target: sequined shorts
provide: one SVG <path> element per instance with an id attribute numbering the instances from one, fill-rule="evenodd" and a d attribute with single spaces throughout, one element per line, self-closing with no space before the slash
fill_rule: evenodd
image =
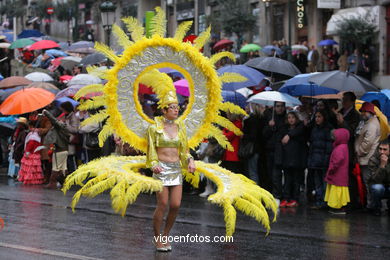
<path id="1" fill-rule="evenodd" d="M 160 160 L 159 165 L 163 170 L 159 174 L 153 173 L 153 178 L 157 179 L 162 181 L 164 187 L 165 186 L 171 186 L 182 185 L 182 170 L 180 162 L 175 162 L 171 163 L 167 162 L 161 162 Z"/>

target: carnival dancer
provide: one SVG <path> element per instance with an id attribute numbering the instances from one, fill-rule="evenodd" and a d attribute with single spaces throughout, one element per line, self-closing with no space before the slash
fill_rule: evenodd
<path id="1" fill-rule="evenodd" d="M 155 118 L 156 124 L 151 125 L 148 129 L 147 138 L 148 142 L 147 159 L 147 166 L 151 168 L 153 172 L 153 178 L 161 180 L 164 186 L 162 191 L 157 193 L 157 206 L 153 217 L 153 221 L 155 240 L 154 240 L 157 251 L 167 251 L 172 249 L 166 239 L 175 221 L 180 206 L 182 195 L 182 168 L 188 169 L 192 174 L 195 170 L 195 166 L 193 158 L 189 153 L 185 126 L 175 121 L 178 117 L 180 108 L 177 100 L 176 93 L 170 91 L 164 98 L 160 105 L 164 116 Z M 169 200 L 169 210 L 164 229 L 162 234 L 160 233 L 164 215 Z"/>
<path id="2" fill-rule="evenodd" d="M 26 184 L 44 184 L 44 177 L 42 173 L 41 161 L 40 152 L 41 142 L 41 138 L 38 133 L 34 128 L 33 122 L 29 122 L 30 131 L 26 137 L 25 144 L 25 149 L 23 157 L 21 161 L 21 168 L 19 172 L 19 176 L 18 180 Z"/>

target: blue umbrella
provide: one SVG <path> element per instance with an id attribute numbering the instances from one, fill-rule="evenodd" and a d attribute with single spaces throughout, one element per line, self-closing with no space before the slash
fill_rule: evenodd
<path id="1" fill-rule="evenodd" d="M 390 121 L 390 90 L 388 89 L 384 89 L 379 92 L 368 92 L 361 97 L 361 100 L 369 102 L 371 102 L 374 100 L 378 100 L 380 104 L 381 108 L 380 110 L 386 115 L 389 121 Z"/>
<path id="2" fill-rule="evenodd" d="M 177 77 L 184 78 L 182 74 L 179 72 L 173 69 L 169 68 L 160 68 L 159 70 L 160 72 L 172 75 L 173 77 Z"/>
<path id="3" fill-rule="evenodd" d="M 223 102 L 230 102 L 239 106 L 244 109 L 246 105 L 246 97 L 239 93 L 234 91 L 230 91 L 224 90 L 222 92 Z"/>
<path id="4" fill-rule="evenodd" d="M 339 93 L 339 91 L 335 89 L 320 86 L 316 84 L 309 81 L 310 77 L 317 74 L 318 73 L 309 73 L 305 74 L 300 74 L 289 80 L 279 89 L 279 92 L 284 93 L 286 93 L 292 96 L 314 96 L 328 94 L 335 94 Z"/>
<path id="5" fill-rule="evenodd" d="M 14 36 L 13 32 L 6 32 L 2 34 L 6 37 L 6 39 L 7 41 L 11 43 L 14 41 Z"/>
<path id="6" fill-rule="evenodd" d="M 48 51 L 47 49 L 45 53 L 51 56 L 58 57 L 70 56 L 64 52 L 60 50 L 53 49 L 49 49 Z"/>
<path id="7" fill-rule="evenodd" d="M 268 45 L 264 47 L 260 50 L 264 53 L 268 55 L 272 55 L 273 53 L 273 51 L 275 51 L 277 55 L 282 55 L 283 53 L 283 52 L 279 47 L 271 45 Z"/>
<path id="8" fill-rule="evenodd" d="M 218 74 L 221 75 L 225 73 L 237 73 L 248 79 L 247 81 L 241 82 L 224 83 L 222 89 L 225 90 L 234 91 L 238 89 L 247 87 L 256 86 L 264 79 L 265 75 L 255 69 L 249 67 L 244 65 L 228 65 L 218 69 Z"/>
<path id="9" fill-rule="evenodd" d="M 68 102 L 70 102 L 73 106 L 74 107 L 78 106 L 79 104 L 80 103 L 71 98 L 67 97 L 62 97 L 54 100 L 54 104 L 58 107 L 63 103 Z"/>
<path id="10" fill-rule="evenodd" d="M 339 44 L 335 41 L 331 39 L 325 39 L 327 40 L 323 40 L 318 43 L 319 46 L 324 46 L 333 45 L 337 45 Z"/>
<path id="11" fill-rule="evenodd" d="M 37 30 L 24 30 L 17 36 L 19 40 L 21 38 L 40 37 L 45 35 L 44 34 Z"/>

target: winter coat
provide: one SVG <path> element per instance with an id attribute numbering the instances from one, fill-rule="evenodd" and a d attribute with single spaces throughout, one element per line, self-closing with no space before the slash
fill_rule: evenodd
<path id="1" fill-rule="evenodd" d="M 65 117 L 60 119 L 65 123 L 66 129 L 71 135 L 70 140 L 68 151 L 68 155 L 74 155 L 76 152 L 76 145 L 72 143 L 72 140 L 77 140 L 78 138 L 78 133 L 80 122 L 80 121 L 77 117 L 74 112 L 72 112 L 68 114 L 64 116 Z"/>
<path id="2" fill-rule="evenodd" d="M 262 146 L 263 141 L 262 134 L 262 130 L 264 127 L 264 122 L 263 118 L 260 117 L 252 114 L 248 118 L 244 120 L 243 125 L 243 131 L 242 142 L 252 142 L 254 143 L 254 147 L 255 153 L 259 153 Z"/>
<path id="3" fill-rule="evenodd" d="M 364 124 L 357 137 L 355 141 L 355 149 L 357 156 L 358 163 L 361 165 L 368 165 L 369 160 L 374 154 L 376 150 L 379 143 L 381 134 L 380 131 L 380 124 L 378 118 L 374 116 L 367 120 Z"/>
<path id="4" fill-rule="evenodd" d="M 332 128 L 330 124 L 327 123 L 320 126 L 316 125 L 313 127 L 310 138 L 310 145 L 308 159 L 308 168 L 313 169 L 328 169 L 330 155 L 332 151 L 332 144 L 333 142 L 331 136 L 331 132 Z"/>
<path id="5" fill-rule="evenodd" d="M 44 140 L 45 136 L 52 127 L 52 125 L 49 119 L 45 116 L 39 120 L 39 122 L 37 130 L 42 139 L 42 143 L 44 143 Z M 48 154 L 49 148 L 47 145 L 47 149 L 42 149 L 41 152 L 41 160 L 49 160 L 49 156 Z"/>
<path id="6" fill-rule="evenodd" d="M 234 151 L 230 151 L 226 150 L 223 157 L 223 161 L 239 161 L 238 152 L 239 147 L 240 143 L 240 136 L 235 135 L 232 131 L 230 131 L 225 128 L 223 131 L 224 134 L 233 147 L 234 149 Z M 242 130 L 242 122 L 241 120 L 237 120 L 233 122 L 234 125 L 241 130 Z"/>
<path id="7" fill-rule="evenodd" d="M 334 130 L 333 134 L 335 138 L 333 145 L 333 150 L 330 158 L 329 167 L 326 174 L 325 181 L 330 184 L 338 186 L 348 186 L 349 167 L 349 163 L 348 142 L 350 137 L 349 130 L 342 128 Z"/>
<path id="8" fill-rule="evenodd" d="M 280 134 L 280 138 L 275 147 L 274 161 L 276 165 L 280 165 L 284 168 L 305 168 L 307 164 L 307 148 L 305 134 L 305 127 L 302 123 L 298 123 L 294 128 L 290 128 L 287 124 L 281 129 Z M 281 139 L 286 135 L 290 137 L 289 141 L 286 145 L 282 144 Z"/>
<path id="9" fill-rule="evenodd" d="M 340 113 L 344 116 L 344 120 L 343 124 L 339 125 L 339 128 L 343 128 L 348 129 L 350 133 L 350 137 L 348 145 L 349 147 L 349 156 L 350 165 L 352 166 L 356 163 L 355 158 L 354 141 L 355 143 L 355 132 L 358 125 L 360 121 L 360 115 L 358 111 L 353 107 L 345 116 L 344 113 L 344 109 L 341 109 L 339 113 Z"/>
<path id="10" fill-rule="evenodd" d="M 376 153 L 370 158 L 368 166 L 370 170 L 371 174 L 368 181 L 369 185 L 377 184 L 390 185 L 390 161 L 388 161 L 388 163 L 385 168 L 380 168 L 380 155 L 378 149 L 377 149 Z"/>
<path id="11" fill-rule="evenodd" d="M 286 118 L 286 114 L 278 115 L 275 112 L 274 117 L 275 124 L 273 127 L 269 126 L 269 121 L 273 120 L 272 119 L 272 110 L 271 113 L 267 118 L 265 121 L 266 122 L 263 131 L 263 140 L 265 140 L 265 144 L 267 152 L 269 153 L 269 152 L 273 153 L 275 151 L 275 147 L 276 143 L 280 140 L 280 132 L 281 128 L 285 125 Z"/>
<path id="12" fill-rule="evenodd" d="M 22 163 L 21 162 L 24 152 L 25 139 L 27 135 L 27 131 L 25 128 L 21 128 L 16 130 L 14 138 L 15 138 L 14 145 L 13 159 L 14 159 L 16 164 Z"/>

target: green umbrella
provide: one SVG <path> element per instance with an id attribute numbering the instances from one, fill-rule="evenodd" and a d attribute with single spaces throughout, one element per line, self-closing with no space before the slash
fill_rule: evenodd
<path id="1" fill-rule="evenodd" d="M 27 38 L 21 38 L 23 39 L 19 39 L 15 41 L 11 44 L 9 48 L 11 49 L 22 48 L 26 47 L 27 46 L 31 45 L 36 42 L 32 40 Z"/>
<path id="2" fill-rule="evenodd" d="M 247 44 L 243 46 L 240 50 L 241 53 L 245 53 L 257 51 L 262 49 L 261 48 L 259 45 L 251 43 L 252 44 Z"/>

